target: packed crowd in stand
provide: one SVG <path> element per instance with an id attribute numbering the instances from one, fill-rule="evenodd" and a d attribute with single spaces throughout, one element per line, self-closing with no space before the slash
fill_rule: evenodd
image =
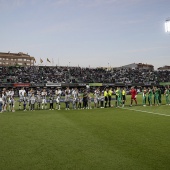
<path id="1" fill-rule="evenodd" d="M 35 90 L 31 88 L 28 92 L 23 87 L 19 91 L 19 99 L 15 98 L 13 89 L 9 89 L 3 88 L 2 92 L 0 96 L 0 112 L 10 111 L 15 112 L 17 107 L 21 110 L 29 110 L 31 111 L 44 109 L 55 110 L 53 109 L 61 110 L 61 102 L 65 102 L 65 110 L 76 109 L 89 109 L 96 108 L 119 107 L 124 107 L 126 103 L 126 88 L 122 88 L 118 87 L 115 89 L 110 88 L 112 87 L 107 87 L 103 89 L 97 88 L 91 94 L 89 88 L 85 88 L 82 94 L 77 88 L 70 89 L 68 86 L 65 90 L 58 88 L 54 90 L 50 90 L 47 92 L 46 88 Z M 143 106 L 146 106 L 148 100 L 148 106 L 152 106 L 153 104 L 157 106 L 162 104 L 162 100 L 161 96 L 162 96 L 160 88 L 155 87 L 149 88 L 144 87 L 142 91 Z M 132 106 L 134 100 L 137 106 L 137 94 L 138 96 L 137 90 L 132 86 L 130 90 L 131 98 L 130 106 Z M 166 100 L 166 105 L 170 105 L 169 97 L 170 93 L 170 89 L 169 86 L 166 86 L 163 94 Z M 16 106 L 16 100 L 19 105 L 19 106 Z M 115 97 L 113 100 L 113 95 Z M 63 110 L 63 105 L 62 108 Z"/>
<path id="2" fill-rule="evenodd" d="M 52 67 L 46 66 L 26 66 L 24 67 L 0 67 L 0 83 L 4 82 L 11 83 L 45 83 L 49 82 L 58 83 L 109 83 L 153 83 L 155 84 L 161 82 L 170 82 L 170 71 L 154 71 L 144 70 L 134 69 L 120 68 L 116 69 L 100 68 L 89 68 L 73 67 L 51 66 Z"/>

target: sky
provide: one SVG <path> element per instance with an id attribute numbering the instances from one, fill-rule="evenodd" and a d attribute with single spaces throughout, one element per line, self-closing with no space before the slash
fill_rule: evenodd
<path id="1" fill-rule="evenodd" d="M 20 52 L 27 53 L 31 56 L 35 57 L 36 61 L 36 65 L 40 65 L 40 57 L 43 61 L 43 65 L 75 66 L 86 67 L 118 67 L 133 63 L 153 64 L 155 69 L 156 69 L 165 65 L 170 65 L 170 34 L 166 33 L 165 32 L 164 24 L 166 19 L 170 18 L 170 0 L 0 0 L 0 52 L 7 52 L 16 53 Z M 52 63 L 47 62 L 47 57 L 51 62 Z"/>

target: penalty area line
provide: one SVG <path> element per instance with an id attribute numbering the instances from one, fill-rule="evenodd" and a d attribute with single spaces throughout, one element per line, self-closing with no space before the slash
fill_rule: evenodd
<path id="1" fill-rule="evenodd" d="M 135 111 L 140 112 L 147 113 L 155 115 L 164 116 L 170 117 L 170 115 L 159 113 L 152 112 L 141 110 L 132 109 L 128 108 L 130 109 L 126 108 L 119 108 L 121 109 Z"/>

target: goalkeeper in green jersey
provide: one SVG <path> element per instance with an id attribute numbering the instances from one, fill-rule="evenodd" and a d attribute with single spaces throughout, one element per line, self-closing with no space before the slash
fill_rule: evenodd
<path id="1" fill-rule="evenodd" d="M 115 92 L 116 96 L 116 100 L 115 105 L 117 107 L 119 107 L 121 103 L 121 92 L 119 87 L 117 87 L 117 90 Z"/>

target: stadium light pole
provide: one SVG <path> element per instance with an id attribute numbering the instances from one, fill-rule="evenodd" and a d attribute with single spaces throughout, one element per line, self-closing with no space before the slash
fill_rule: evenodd
<path id="1" fill-rule="evenodd" d="M 165 23 L 165 31 L 166 33 L 170 33 L 170 18 L 166 20 Z"/>
<path id="2" fill-rule="evenodd" d="M 70 61 L 69 63 L 69 81 L 71 77 L 70 74 Z"/>

